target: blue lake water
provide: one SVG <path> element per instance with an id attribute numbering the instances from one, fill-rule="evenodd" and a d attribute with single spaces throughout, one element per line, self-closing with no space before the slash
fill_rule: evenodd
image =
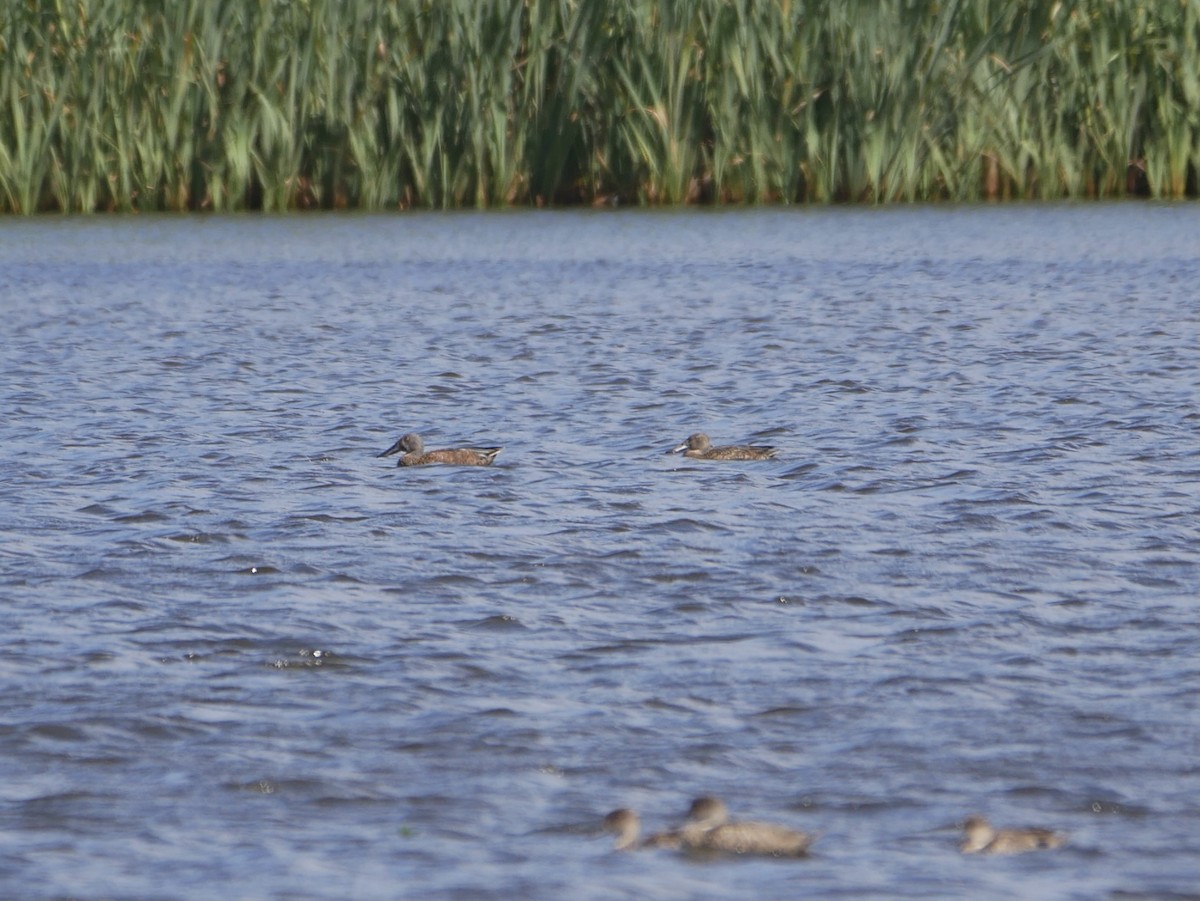
<path id="1" fill-rule="evenodd" d="M 265 899 L 1200 898 L 1200 206 L 1113 205 L 700 212 L 575 212 L 375 216 L 35 219 L 0 222 L 0 896 L 24 899 Z M 809 860 L 694 859 L 667 852 L 616 853 L 597 825 L 611 807 L 634 806 L 654 829 L 672 823 L 696 794 L 720 794 L 736 813 L 822 833 Z M 1005 858 L 958 855 L 958 823 L 975 811 L 1006 825 L 1048 825 L 1071 834 L 1063 850 Z M 495 467 L 400 469 L 375 455 L 410 430 L 431 446 L 504 445 Z M 777 445 L 773 462 L 708 464 L 664 453 L 698 429 L 717 441 Z"/>

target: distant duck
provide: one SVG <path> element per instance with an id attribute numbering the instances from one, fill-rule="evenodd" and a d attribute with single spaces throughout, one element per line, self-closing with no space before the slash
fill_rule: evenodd
<path id="1" fill-rule="evenodd" d="M 691 435 L 680 445 L 672 449 L 669 453 L 678 453 L 683 452 L 684 456 L 695 459 L 719 461 L 748 461 L 773 459 L 777 448 L 770 446 L 742 445 L 713 446 L 708 435 L 699 432 Z"/>
<path id="2" fill-rule="evenodd" d="M 972 815 L 964 823 L 964 837 L 959 847 L 961 853 L 1007 854 L 1020 853 L 1042 849 L 1053 849 L 1062 846 L 1067 839 L 1064 834 L 1045 828 L 996 829 L 981 815 Z"/>
<path id="3" fill-rule="evenodd" d="M 425 451 L 421 437 L 413 432 L 403 436 L 385 451 L 376 456 L 385 457 L 401 451 L 405 452 L 398 461 L 398 466 L 409 466 L 439 464 L 470 466 L 490 466 L 503 448 L 499 447 L 441 449 Z"/>
<path id="4" fill-rule="evenodd" d="M 643 848 L 661 848 L 678 849 L 680 845 L 679 832 L 665 832 L 656 834 L 639 841 L 641 826 L 640 818 L 636 812 L 627 808 L 619 808 L 606 815 L 603 821 L 603 826 L 606 831 L 613 833 L 616 837 L 614 844 L 615 850 L 631 850 Z"/>
<path id="5" fill-rule="evenodd" d="M 782 857 L 804 857 L 817 836 L 775 824 L 753 821 L 730 821 L 726 805 L 718 799 L 711 797 L 699 797 L 692 802 L 685 823 L 678 832 L 681 847 L 685 850 L 700 853 L 722 853 Z"/>

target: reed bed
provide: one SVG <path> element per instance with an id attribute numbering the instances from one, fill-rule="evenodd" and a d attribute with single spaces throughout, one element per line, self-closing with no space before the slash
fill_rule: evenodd
<path id="1" fill-rule="evenodd" d="M 1196 195 L 1200 165 L 1200 0 L 1035 2 L 1031 0 L 465 0 L 181 0 L 152 4 L 129 0 L 8 0 L 0 14 L 0 210 L 13 211 L 465 207 L 615 202 L 653 204 L 952 200 Z"/>

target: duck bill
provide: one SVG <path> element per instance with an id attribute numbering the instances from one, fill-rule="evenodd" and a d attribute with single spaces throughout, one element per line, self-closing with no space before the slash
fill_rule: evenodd
<path id="1" fill-rule="evenodd" d="M 684 443 L 666 452 L 668 454 L 674 454 L 679 453 L 687 449 L 688 445 L 686 441 Z"/>
<path id="2" fill-rule="evenodd" d="M 401 444 L 403 439 L 398 439 L 391 447 L 376 456 L 379 458 L 386 457 L 396 453 L 401 450 Z"/>

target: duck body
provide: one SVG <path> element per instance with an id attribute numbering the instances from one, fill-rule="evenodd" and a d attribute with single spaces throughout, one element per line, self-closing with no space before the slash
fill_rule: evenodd
<path id="1" fill-rule="evenodd" d="M 689 458 L 714 461 L 747 461 L 766 460 L 774 458 L 777 449 L 772 446 L 744 445 L 713 446 L 708 435 L 701 433 L 693 433 L 681 444 L 670 451 L 670 453 L 680 453 Z"/>
<path id="2" fill-rule="evenodd" d="M 490 466 L 503 448 L 500 447 L 440 449 L 426 451 L 420 436 L 413 433 L 408 433 L 400 438 L 389 448 L 376 456 L 385 457 L 403 451 L 403 455 L 398 460 L 398 466 L 412 466 L 437 464 L 467 466 Z"/>
<path id="3" fill-rule="evenodd" d="M 782 825 L 752 821 L 740 821 L 723 824 L 696 833 L 685 829 L 681 846 L 690 852 L 782 857 L 805 857 L 815 837 Z"/>
<path id="4" fill-rule="evenodd" d="M 781 825 L 754 821 L 731 821 L 725 804 L 712 796 L 694 799 L 689 810 L 687 820 L 679 832 L 681 848 L 693 853 L 730 854 L 782 857 L 803 857 L 817 836 Z"/>
<path id="5" fill-rule="evenodd" d="M 961 853 L 1010 854 L 1062 847 L 1066 840 L 1066 836 L 1053 830 L 1041 828 L 995 829 L 983 816 L 973 815 L 964 822 L 964 837 L 959 847 Z"/>
<path id="6" fill-rule="evenodd" d="M 602 822 L 605 830 L 615 834 L 614 849 L 619 850 L 632 850 L 644 848 L 658 848 L 677 849 L 681 847 L 679 832 L 661 832 L 640 841 L 641 820 L 636 812 L 627 808 L 620 808 L 607 814 Z"/>

